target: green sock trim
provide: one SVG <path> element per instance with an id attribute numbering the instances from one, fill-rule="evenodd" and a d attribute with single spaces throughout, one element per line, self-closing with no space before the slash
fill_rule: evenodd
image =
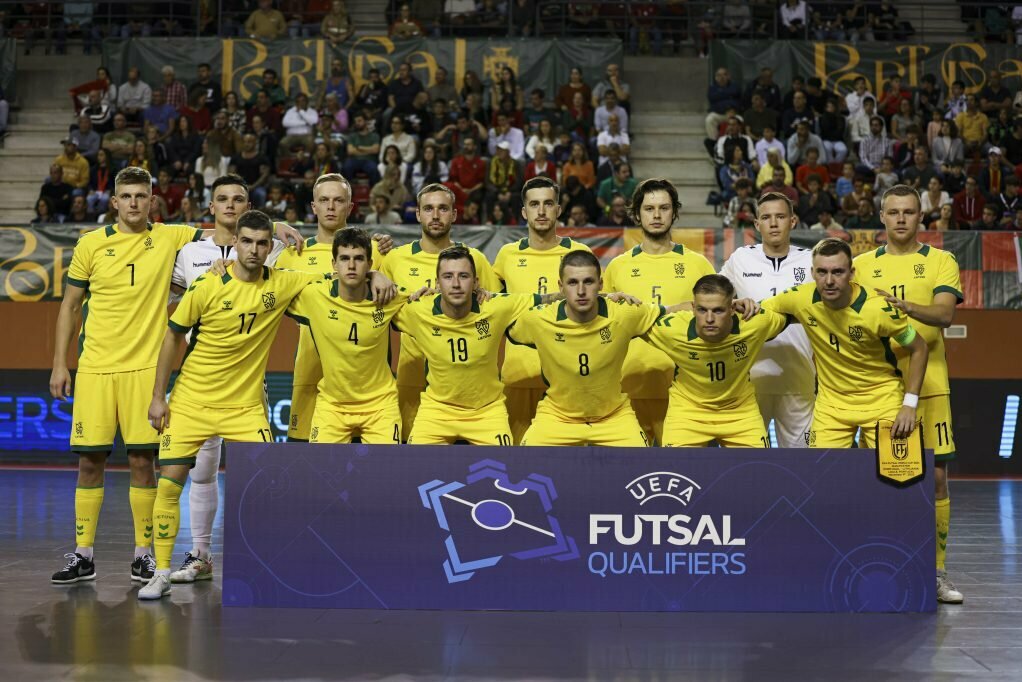
<path id="1" fill-rule="evenodd" d="M 147 490 L 150 489 L 154 489 L 158 488 L 158 484 L 157 484 L 150 486 L 146 486 L 130 485 L 131 488 Z"/>
<path id="2" fill-rule="evenodd" d="M 76 486 L 76 489 L 86 490 L 93 489 L 103 489 L 105 484 L 101 484 L 97 486 L 82 486 L 80 485 Z"/>
<path id="3" fill-rule="evenodd" d="M 165 480 L 173 483 L 183 488 L 184 487 L 184 483 L 168 476 L 161 475 L 159 480 Z"/>

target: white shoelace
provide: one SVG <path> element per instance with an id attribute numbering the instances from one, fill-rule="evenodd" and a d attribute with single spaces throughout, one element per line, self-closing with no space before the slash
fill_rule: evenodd
<path id="1" fill-rule="evenodd" d="M 64 554 L 64 558 L 68 559 L 68 562 L 64 570 L 68 570 L 74 567 L 80 563 L 81 559 L 78 554 L 72 553 Z"/>

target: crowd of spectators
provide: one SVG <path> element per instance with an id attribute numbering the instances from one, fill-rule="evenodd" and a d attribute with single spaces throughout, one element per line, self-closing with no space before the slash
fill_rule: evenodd
<path id="1" fill-rule="evenodd" d="M 968 92 L 965 83 L 956 80 L 946 93 L 933 74 L 925 74 L 919 87 L 910 89 L 896 75 L 883 83 L 880 93 L 870 92 L 866 78 L 855 78 L 852 90 L 843 96 L 824 90 L 819 78 L 795 78 L 785 92 L 774 82 L 772 69 L 764 66 L 756 77 L 744 85 L 734 82 L 727 68 L 718 68 L 708 92 L 709 111 L 706 117 L 706 147 L 715 164 L 718 187 L 708 199 L 723 213 L 725 226 L 750 227 L 755 215 L 755 198 L 767 192 L 782 192 L 797 208 L 801 227 L 814 229 L 881 228 L 878 214 L 883 191 L 897 183 L 909 184 L 921 193 L 924 226 L 930 229 L 1020 229 L 1022 222 L 1022 91 L 1007 89 L 998 70 L 987 72 L 984 84 Z"/>
<path id="2" fill-rule="evenodd" d="M 437 68 L 430 83 L 422 83 L 409 63 L 401 63 L 389 84 L 375 68 L 357 91 L 341 60 L 333 58 L 329 74 L 313 92 L 285 92 L 274 69 L 265 69 L 260 84 L 245 96 L 220 90 L 220 77 L 205 63 L 197 65 L 193 79 L 185 83 L 171 65 L 162 67 L 159 83 L 145 83 L 138 68 L 128 68 L 126 81 L 116 85 L 107 70 L 100 66 L 94 80 L 71 89 L 76 119 L 65 137 L 37 200 L 37 222 L 69 220 L 109 222 L 112 179 L 120 168 L 130 165 L 149 169 L 154 179 L 153 220 L 208 220 L 209 189 L 217 176 L 234 171 L 248 182 L 253 205 L 280 219 L 296 222 L 311 220 L 311 186 L 320 173 L 341 172 L 352 182 L 356 211 L 351 220 L 375 223 L 414 222 L 414 195 L 423 185 L 442 181 L 454 191 L 461 222 L 512 224 L 521 223 L 520 188 L 527 179 L 543 174 L 564 186 L 564 220 L 574 225 L 631 225 L 625 206 L 636 183 L 628 161 L 631 148 L 628 130 L 630 89 L 613 63 L 596 82 L 588 82 L 580 68 L 572 68 L 567 81 L 552 94 L 536 87 L 526 92 L 508 66 L 486 84 L 476 72 L 467 72 L 461 89 L 452 84 L 445 69 Z"/>

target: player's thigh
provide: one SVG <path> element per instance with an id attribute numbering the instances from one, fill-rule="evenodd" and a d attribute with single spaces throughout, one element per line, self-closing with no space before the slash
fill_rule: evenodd
<path id="1" fill-rule="evenodd" d="M 421 445 L 452 444 L 461 438 L 462 425 L 459 419 L 442 406 L 431 400 L 426 399 L 417 408 L 415 419 L 408 437 L 408 444 Z"/>
<path id="2" fill-rule="evenodd" d="M 817 402 L 814 408 L 812 423 L 810 428 L 808 444 L 810 448 L 848 448 L 852 447 L 858 425 L 855 420 L 841 415 L 841 411 Z"/>
<path id="3" fill-rule="evenodd" d="M 756 399 L 760 413 L 765 424 L 769 424 L 770 420 L 775 420 L 779 415 L 779 407 L 781 400 L 781 396 L 774 394 L 756 392 Z"/>
<path id="4" fill-rule="evenodd" d="M 918 418 L 922 420 L 924 448 L 934 450 L 935 461 L 946 461 L 954 458 L 956 453 L 953 430 L 949 394 L 920 398 L 917 412 Z"/>
<path id="5" fill-rule="evenodd" d="M 900 402 L 892 402 L 876 410 L 865 413 L 854 413 L 861 433 L 858 447 L 866 449 L 874 449 L 876 445 L 877 424 L 882 420 L 892 424 L 901 408 Z"/>
<path id="6" fill-rule="evenodd" d="M 780 409 L 774 416 L 775 431 L 779 448 L 807 448 L 809 431 L 812 423 L 815 398 L 812 394 L 791 394 L 776 397 Z M 768 421 L 764 414 L 764 422 Z"/>
<path id="7" fill-rule="evenodd" d="M 161 466 L 182 464 L 190 466 L 194 466 L 198 452 L 206 441 L 214 436 L 220 435 L 220 425 L 218 421 L 219 411 L 185 401 L 175 400 L 172 394 L 170 405 L 170 423 L 159 437 L 159 461 Z"/>
<path id="8" fill-rule="evenodd" d="M 288 436 L 289 441 L 309 441 L 312 422 L 318 395 L 317 385 L 312 385 L 294 385 L 292 391 Z"/>
<path id="9" fill-rule="evenodd" d="M 669 403 L 669 399 L 632 398 L 630 402 L 635 416 L 647 439 L 651 443 L 659 444 L 663 442 L 664 425 Z"/>
<path id="10" fill-rule="evenodd" d="M 88 374 L 79 372 L 75 377 L 72 408 L 72 424 L 70 442 L 71 450 L 75 452 L 108 452 L 112 449 L 117 429 L 117 401 L 114 374 Z"/>
<path id="11" fill-rule="evenodd" d="M 221 457 L 222 439 L 218 435 L 207 439 L 201 446 L 196 457 L 195 467 L 191 472 L 190 477 L 193 482 L 205 483 L 215 481 L 219 467 Z"/>
<path id="12" fill-rule="evenodd" d="M 600 446 L 623 447 L 649 447 L 647 437 L 630 405 L 627 403 L 605 419 L 589 424 L 591 431 L 587 439 L 589 444 Z"/>
<path id="13" fill-rule="evenodd" d="M 538 410 L 535 418 L 523 436 L 521 446 L 581 446 L 587 444 L 590 429 L 589 425 L 583 422 L 570 422 L 564 421 Z"/>
<path id="14" fill-rule="evenodd" d="M 402 439 L 407 442 L 416 419 L 421 400 L 422 386 L 415 386 L 398 384 L 398 399 L 402 428 Z"/>
<path id="15" fill-rule="evenodd" d="M 310 443 L 350 443 L 353 435 L 353 430 L 346 412 L 339 407 L 322 400 L 317 400 L 313 413 L 308 439 Z"/>
<path id="16" fill-rule="evenodd" d="M 156 368 L 120 373 L 115 375 L 119 427 L 126 450 L 156 450 L 158 446 L 158 433 L 149 422 L 148 409 L 152 396 L 156 372 Z"/>
<path id="17" fill-rule="evenodd" d="M 697 416 L 687 412 L 684 416 L 673 416 L 669 414 L 664 424 L 663 437 L 662 443 L 664 447 L 706 447 L 716 438 L 716 434 L 706 421 L 699 420 Z"/>
<path id="18" fill-rule="evenodd" d="M 476 417 L 469 422 L 461 425 L 461 439 L 478 446 L 511 446 L 513 442 L 506 408 L 503 401 L 498 401 L 492 405 L 479 411 Z"/>
<path id="19" fill-rule="evenodd" d="M 769 448 L 770 444 L 762 417 L 758 411 L 753 412 L 735 413 L 732 418 L 720 426 L 720 432 L 716 439 L 721 446 L 731 448 Z"/>
<path id="20" fill-rule="evenodd" d="M 264 410 L 261 405 L 255 405 L 250 407 L 219 411 L 220 435 L 228 442 L 273 442 L 274 438 Z"/>
<path id="21" fill-rule="evenodd" d="M 360 431 L 360 438 L 364 444 L 401 444 L 401 415 L 397 399 L 395 398 L 377 411 L 364 415 L 361 420 Z"/>

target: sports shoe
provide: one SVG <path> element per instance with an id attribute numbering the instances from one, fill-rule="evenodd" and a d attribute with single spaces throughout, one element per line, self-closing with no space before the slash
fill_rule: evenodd
<path id="1" fill-rule="evenodd" d="M 83 581 L 90 581 L 96 579 L 96 573 L 94 561 L 76 553 L 70 553 L 64 555 L 68 562 L 63 569 L 53 574 L 50 581 L 55 584 L 71 584 Z"/>
<path id="2" fill-rule="evenodd" d="M 171 573 L 170 579 L 172 583 L 191 583 L 202 580 L 211 580 L 213 577 L 213 564 L 210 558 L 204 558 L 188 553 L 180 569 Z"/>
<path id="3" fill-rule="evenodd" d="M 151 578 L 146 585 L 139 589 L 137 596 L 138 600 L 158 600 L 165 596 L 169 596 L 171 592 L 171 585 L 168 574 L 157 573 Z"/>
<path id="4" fill-rule="evenodd" d="M 961 604 L 964 600 L 964 595 L 959 591 L 948 577 L 946 570 L 941 570 L 937 572 L 937 599 L 939 603 L 952 604 Z"/>
<path id="5" fill-rule="evenodd" d="M 136 558 L 131 565 L 131 580 L 138 582 L 147 582 L 154 576 L 156 565 L 152 556 L 147 553 Z"/>

